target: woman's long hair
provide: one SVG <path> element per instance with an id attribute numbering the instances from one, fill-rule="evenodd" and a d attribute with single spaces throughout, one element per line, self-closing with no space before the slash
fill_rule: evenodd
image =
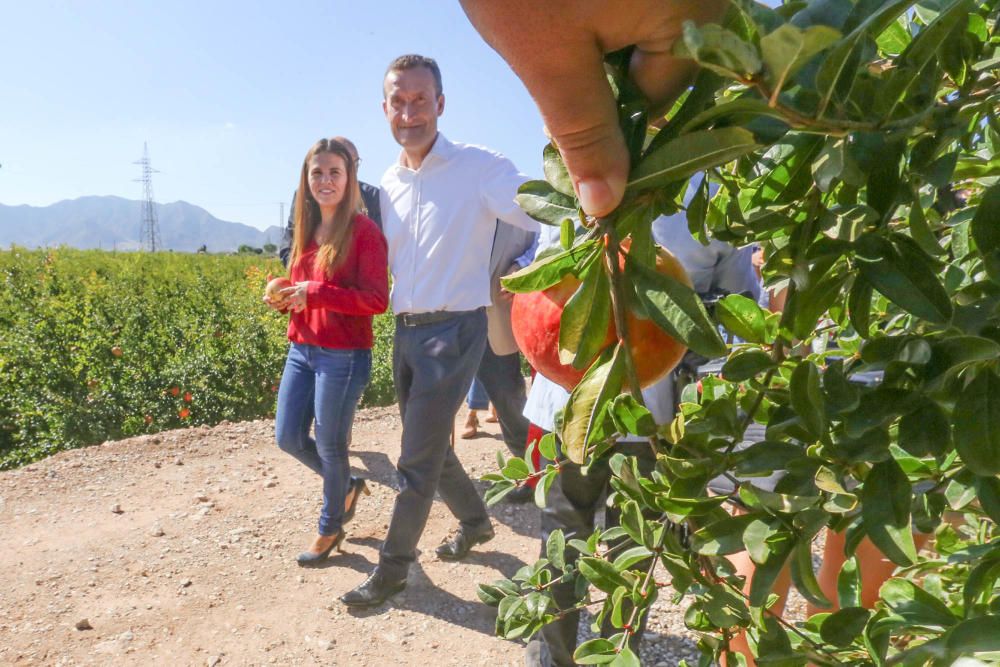
<path id="1" fill-rule="evenodd" d="M 321 222 L 320 207 L 312 195 L 309 185 L 309 173 L 310 163 L 315 154 L 330 153 L 343 157 L 347 178 L 346 190 L 334 216 L 333 233 L 321 243 L 315 260 L 328 277 L 343 263 L 347 253 L 355 217 L 359 212 L 361 199 L 358 181 L 356 164 L 348 148 L 340 142 L 333 139 L 321 139 L 309 149 L 304 159 L 294 209 L 294 231 L 289 266 L 294 265 L 312 241 Z"/>

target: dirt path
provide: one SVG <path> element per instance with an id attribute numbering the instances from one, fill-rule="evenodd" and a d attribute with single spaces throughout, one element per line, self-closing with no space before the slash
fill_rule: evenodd
<path id="1" fill-rule="evenodd" d="M 498 537 L 459 564 L 437 561 L 433 549 L 457 525 L 441 503 L 435 502 L 406 591 L 384 606 L 359 612 L 345 608 L 336 598 L 362 581 L 375 563 L 392 507 L 400 426 L 395 407 L 360 411 L 356 420 L 351 462 L 354 473 L 369 477 L 372 495 L 364 498 L 348 534 L 344 552 L 319 569 L 301 569 L 293 561 L 313 535 L 320 496 L 319 480 L 273 445 L 273 421 L 263 421 L 179 430 L 63 453 L 19 470 L 0 473 L 0 573 L 0 664 L 31 665 L 261 665 L 349 664 L 354 665 L 522 665 L 523 645 L 493 636 L 494 611 L 478 602 L 476 584 L 511 574 L 537 556 L 538 509 L 531 505 L 499 505 L 491 509 Z M 671 610 L 666 595 L 647 635 L 643 664 L 672 665 L 693 654 L 693 643 L 684 634 L 680 610 Z M 496 425 L 487 425 L 487 435 L 457 444 L 461 459 L 474 478 L 492 470 L 501 442 Z"/>

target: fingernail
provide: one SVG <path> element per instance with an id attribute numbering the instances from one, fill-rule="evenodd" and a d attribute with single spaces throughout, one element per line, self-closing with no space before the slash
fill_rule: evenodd
<path id="1" fill-rule="evenodd" d="M 608 214 L 617 206 L 620 196 L 605 179 L 582 179 L 577 182 L 577 192 L 581 207 L 588 215 L 601 216 Z"/>

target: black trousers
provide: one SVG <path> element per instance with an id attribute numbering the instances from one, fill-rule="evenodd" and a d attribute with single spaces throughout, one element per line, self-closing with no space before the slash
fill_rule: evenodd
<path id="1" fill-rule="evenodd" d="M 486 507 L 451 446 L 451 435 L 455 417 L 481 360 L 486 342 L 486 317 L 484 308 L 457 314 L 443 321 L 424 325 L 406 326 L 398 316 L 393 355 L 393 371 L 403 425 L 400 456 L 397 463 L 398 492 L 386 537 L 381 549 L 379 568 L 392 578 L 403 578 L 416 557 L 416 546 L 424 529 L 436 491 L 464 528 L 476 529 L 489 521 Z"/>
<path id="2" fill-rule="evenodd" d="M 508 355 L 498 355 L 486 344 L 476 376 L 483 385 L 495 409 L 504 441 L 509 451 L 515 456 L 522 457 L 525 452 L 529 422 L 523 414 L 526 398 L 525 381 L 521 373 L 520 354 L 516 352 Z"/>
<path id="3" fill-rule="evenodd" d="M 560 473 L 548 493 L 545 507 L 541 514 L 541 556 L 546 557 L 546 544 L 550 534 L 557 529 L 562 529 L 567 542 L 572 539 L 586 540 L 594 530 L 597 513 L 610 490 L 611 469 L 606 463 L 592 465 L 584 476 L 580 467 L 569 463 L 562 463 Z M 572 657 L 576 646 L 580 612 L 573 612 L 546 626 L 530 641 L 525 663 L 533 667 L 571 667 L 575 664 Z M 649 475 L 655 464 L 655 459 L 648 443 L 620 443 L 614 450 L 638 458 L 640 471 L 645 475 Z M 571 581 L 557 584 L 549 588 L 560 610 L 571 608 L 576 603 L 575 584 Z M 605 527 L 620 525 L 620 511 L 605 506 Z M 630 641 L 631 649 L 638 655 L 639 643 L 647 622 L 645 616 Z M 621 631 L 605 621 L 600 635 L 607 638 Z M 576 562 L 580 552 L 568 547 L 565 552 L 566 563 Z M 648 560 L 634 566 L 640 568 L 648 567 Z"/>

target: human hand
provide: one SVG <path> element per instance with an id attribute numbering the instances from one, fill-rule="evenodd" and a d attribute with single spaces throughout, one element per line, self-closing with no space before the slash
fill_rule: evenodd
<path id="1" fill-rule="evenodd" d="M 287 310 L 297 313 L 305 310 L 307 303 L 307 297 L 308 281 L 302 281 L 280 291 L 284 299 L 283 303 Z"/>
<path id="2" fill-rule="evenodd" d="M 629 157 L 618 123 L 615 101 L 603 68 L 603 54 L 636 44 L 630 65 L 630 75 L 655 108 L 663 108 L 682 92 L 694 67 L 692 62 L 671 57 L 671 49 L 685 21 L 706 22 L 720 19 L 727 6 L 726 0 L 545 0 L 460 0 L 466 13 L 485 40 L 501 54 L 525 85 L 539 107 L 548 132 L 561 152 L 584 212 L 596 216 L 608 215 L 621 201 L 628 178 Z"/>

